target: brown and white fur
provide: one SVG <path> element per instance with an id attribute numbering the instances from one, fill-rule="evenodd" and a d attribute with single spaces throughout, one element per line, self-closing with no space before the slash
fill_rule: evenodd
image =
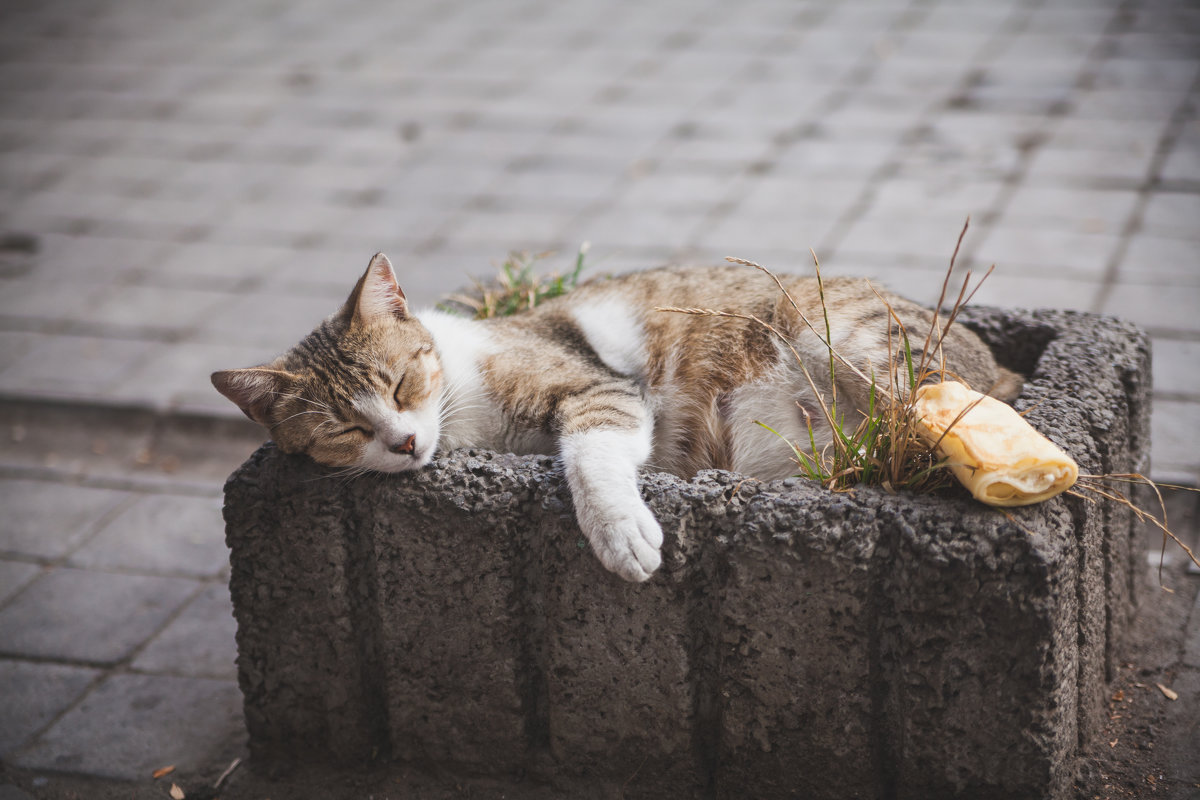
<path id="1" fill-rule="evenodd" d="M 386 256 L 376 254 L 345 305 L 292 349 L 266 366 L 213 373 L 213 384 L 252 419 L 267 427 L 280 448 L 334 467 L 391 472 L 421 468 L 438 453 L 469 445 L 508 452 L 558 454 L 571 491 L 578 522 L 604 566 L 629 581 L 646 581 L 660 564 L 661 529 L 637 491 L 636 472 L 643 465 L 687 478 L 706 468 L 723 468 L 765 480 L 786 476 L 796 470 L 788 448 L 755 421 L 762 421 L 793 442 L 808 442 L 810 420 L 819 448 L 830 441 L 830 430 L 796 359 L 772 333 L 753 321 L 658 312 L 660 306 L 726 309 L 757 316 L 790 338 L 823 395 L 829 396 L 828 351 L 768 277 L 748 267 L 666 268 L 587 283 L 563 297 L 512 317 L 473 321 L 439 311 L 412 313 Z M 896 366 L 888 348 L 889 328 L 897 333 L 887 307 L 864 280 L 834 278 L 823 284 L 834 348 L 866 375 L 895 373 Z M 954 325 L 943 344 L 948 370 L 971 386 L 1008 400 L 1019 390 L 1020 377 L 997 365 L 985 345 L 970 331 Z M 868 404 L 866 382 L 844 368 L 836 372 L 840 411 L 852 427 Z M 884 294 L 918 347 L 933 318 L 929 311 L 900 297 Z M 824 324 L 815 278 L 783 277 L 789 292 L 810 321 Z"/>

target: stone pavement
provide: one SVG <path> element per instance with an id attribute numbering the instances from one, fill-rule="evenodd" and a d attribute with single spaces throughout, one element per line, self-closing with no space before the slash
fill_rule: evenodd
<path id="1" fill-rule="evenodd" d="M 1196 485 L 1200 471 L 1200 7 L 1188 0 L 796 0 L 528 1 L 234 0 L 167 4 L 144 0 L 7 0 L 0 9 L 0 403 L 5 410 L 0 481 L 0 719 L 0 752 L 9 763 L 95 775 L 142 776 L 176 735 L 197 754 L 238 727 L 219 509 L 220 477 L 252 446 L 236 410 L 208 386 L 211 369 L 256 364 L 293 342 L 339 303 L 376 249 L 390 253 L 410 298 L 425 305 L 514 250 L 556 250 L 559 267 L 587 239 L 595 272 L 738 255 L 790 272 L 810 269 L 812 246 L 828 274 L 868 274 L 917 299 L 932 302 L 965 216 L 972 219 L 959 266 L 996 269 L 975 302 L 1007 306 L 1056 306 L 1116 314 L 1143 324 L 1155 338 L 1154 476 Z M 165 746 L 150 754 L 111 732 L 114 719 Z"/>

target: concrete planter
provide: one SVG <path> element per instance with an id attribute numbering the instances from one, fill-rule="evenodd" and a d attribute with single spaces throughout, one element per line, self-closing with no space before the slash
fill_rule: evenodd
<path id="1" fill-rule="evenodd" d="M 466 773 L 533 774 L 564 786 L 643 797 L 1069 797 L 1077 752 L 1096 732 L 1114 647 L 1131 612 L 1139 570 L 1129 513 L 1067 497 L 1004 514 L 965 496 L 915 497 L 868 489 L 836 494 L 794 479 L 766 485 L 714 470 L 687 482 L 662 474 L 644 474 L 642 491 L 665 530 L 664 567 L 648 585 L 629 585 L 602 570 L 573 522 L 569 495 L 550 458 L 455 452 L 419 473 L 342 479 L 267 444 L 226 485 L 226 519 L 246 716 L 255 752 L 356 760 L 378 755 Z M 969 318 L 1005 363 L 1032 376 L 1017 407 L 1092 473 L 1146 470 L 1150 352 L 1141 331 L 1110 319 L 1059 312 L 1002 313 L 976 309 Z"/>

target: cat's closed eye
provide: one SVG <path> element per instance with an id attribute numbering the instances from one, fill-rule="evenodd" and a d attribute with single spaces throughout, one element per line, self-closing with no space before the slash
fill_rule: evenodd
<path id="1" fill-rule="evenodd" d="M 361 425 L 355 425 L 346 428 L 339 432 L 338 436 L 359 436 L 370 439 L 374 433 Z"/>
<path id="2" fill-rule="evenodd" d="M 393 400 L 398 409 L 403 410 L 404 404 L 399 395 L 404 384 L 405 376 L 403 373 L 398 380 L 395 388 L 393 392 Z"/>

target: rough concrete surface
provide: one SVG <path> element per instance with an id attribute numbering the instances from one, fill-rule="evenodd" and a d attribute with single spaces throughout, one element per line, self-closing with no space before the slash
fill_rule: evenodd
<path id="1" fill-rule="evenodd" d="M 252 749 L 261 754 L 329 754 L 355 762 L 382 752 L 415 765 L 494 775 L 530 772 L 567 788 L 585 783 L 620 787 L 628 796 L 809 797 L 1068 797 L 1075 782 L 1078 756 L 1099 730 L 1111 658 L 1130 613 L 1138 555 L 1130 518 L 1072 496 L 1006 513 L 958 496 L 916 497 L 863 488 L 836 494 L 795 478 L 767 485 L 711 470 L 688 482 L 662 474 L 643 474 L 642 493 L 665 528 L 664 567 L 646 586 L 623 583 L 600 568 L 572 520 L 569 495 L 551 458 L 455 452 L 414 474 L 338 479 L 303 457 L 288 457 L 267 444 L 226 485 L 227 540 L 232 551 L 231 589 L 239 628 L 239 671 Z M 1149 354 L 1147 338 L 1134 327 L 1111 319 L 1063 312 L 1002 313 L 976 309 L 970 319 L 1006 362 L 1031 374 L 1017 408 L 1092 473 L 1136 471 L 1145 467 Z"/>

